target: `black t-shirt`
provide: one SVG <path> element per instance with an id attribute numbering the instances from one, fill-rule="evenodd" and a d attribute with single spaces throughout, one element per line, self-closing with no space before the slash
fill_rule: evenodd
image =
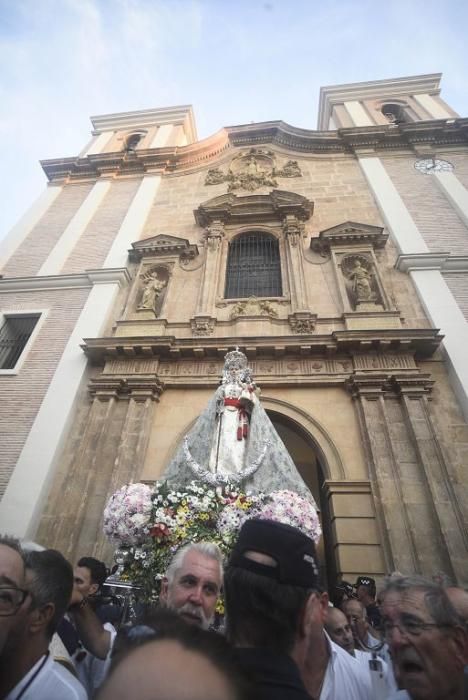
<path id="1" fill-rule="evenodd" d="M 286 654 L 282 654 L 263 648 L 236 648 L 235 654 L 240 666 L 254 685 L 257 691 L 255 697 L 259 700 L 311 700 L 311 696 L 307 692 L 303 684 L 298 668 L 292 658 Z"/>

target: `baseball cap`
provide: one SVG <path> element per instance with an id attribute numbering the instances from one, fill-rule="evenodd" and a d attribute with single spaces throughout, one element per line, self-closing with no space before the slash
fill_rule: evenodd
<path id="1" fill-rule="evenodd" d="M 307 588 L 314 588 L 318 586 L 319 581 L 317 561 L 314 541 L 296 528 L 285 524 L 268 520 L 256 519 L 248 519 L 241 527 L 237 541 L 232 551 L 228 566 L 242 568 L 258 575 L 274 579 L 280 583 Z M 259 563 L 246 556 L 246 552 L 256 552 L 269 556 L 276 562 L 276 566 Z"/>
<path id="2" fill-rule="evenodd" d="M 359 576 L 356 581 L 355 588 L 359 587 L 361 585 L 370 586 L 374 586 L 374 588 L 376 584 L 375 579 L 374 579 L 368 576 Z"/>

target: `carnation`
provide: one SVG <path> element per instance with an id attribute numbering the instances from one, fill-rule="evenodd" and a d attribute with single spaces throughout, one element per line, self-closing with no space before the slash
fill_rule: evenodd
<path id="1" fill-rule="evenodd" d="M 315 544 L 319 541 L 322 531 L 317 512 L 311 501 L 294 492 L 286 490 L 272 492 L 267 502 L 257 510 L 256 517 L 262 519 L 275 521 L 295 527 L 314 540 Z"/>
<path id="2" fill-rule="evenodd" d="M 148 525 L 150 521 L 152 504 L 152 489 L 147 485 L 140 483 L 126 485 L 117 491 L 109 500 L 105 508 L 103 528 L 106 535 L 112 540 L 131 545 L 137 544 L 145 538 L 148 532 Z"/>

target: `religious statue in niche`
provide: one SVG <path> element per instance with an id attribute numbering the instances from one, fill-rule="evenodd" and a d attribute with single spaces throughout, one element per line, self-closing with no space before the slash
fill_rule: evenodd
<path id="1" fill-rule="evenodd" d="M 380 301 L 373 271 L 372 270 L 372 263 L 363 256 L 348 256 L 342 260 L 342 267 L 343 273 L 347 281 L 347 287 L 350 299 L 356 309 L 360 304 L 371 303 L 379 303 Z"/>
<path id="2" fill-rule="evenodd" d="M 204 185 L 215 185 L 227 182 L 229 192 L 238 189 L 253 191 L 263 186 L 272 187 L 278 187 L 277 177 L 301 177 L 302 173 L 297 161 L 289 160 L 280 170 L 275 167 L 273 151 L 251 147 L 248 152 L 242 152 L 232 160 L 227 174 L 223 173 L 218 167 L 208 170 Z"/>
<path id="3" fill-rule="evenodd" d="M 138 310 L 152 310 L 156 315 L 156 310 L 158 305 L 158 301 L 164 289 L 167 285 L 167 281 L 162 280 L 159 276 L 157 271 L 153 270 L 145 273 L 141 276 L 143 283 L 143 290 Z"/>
<path id="4" fill-rule="evenodd" d="M 301 477 L 294 463 L 261 404 L 259 396 L 260 392 L 254 381 L 246 356 L 238 348 L 226 354 L 221 383 L 204 410 L 186 437 L 168 466 L 163 476 L 167 481 L 179 484 L 189 483 L 197 478 L 215 487 L 227 483 L 240 483 L 247 490 L 262 491 L 268 493 L 278 489 L 288 489 L 300 494 L 313 503 L 311 494 Z"/>

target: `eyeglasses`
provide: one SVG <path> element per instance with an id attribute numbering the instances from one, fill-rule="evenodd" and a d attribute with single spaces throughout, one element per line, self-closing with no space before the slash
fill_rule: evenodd
<path id="1" fill-rule="evenodd" d="M 444 624 L 432 623 L 413 620 L 409 620 L 407 621 L 401 621 L 398 623 L 393 623 L 388 621 L 384 621 L 382 627 L 384 640 L 388 640 L 391 636 L 395 628 L 398 628 L 400 634 L 410 637 L 419 637 L 424 632 L 436 628 L 445 628 L 450 627 L 450 625 Z"/>
<path id="2" fill-rule="evenodd" d="M 11 586 L 0 586 L 0 616 L 8 616 L 15 615 L 28 596 L 28 591 Z"/>

